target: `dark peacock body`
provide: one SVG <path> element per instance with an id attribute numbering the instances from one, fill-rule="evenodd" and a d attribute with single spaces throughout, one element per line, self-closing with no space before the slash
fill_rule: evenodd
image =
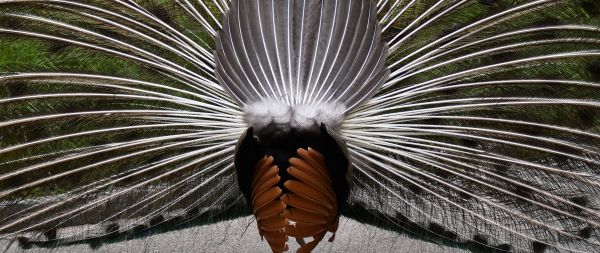
<path id="1" fill-rule="evenodd" d="M 600 252 L 600 2 L 593 0 L 377 0 L 266 0 L 136 1 L 0 0 L 0 235 L 4 243 L 18 242 L 23 246 L 53 246 L 85 242 L 96 246 L 102 242 L 253 213 L 272 251 L 286 251 L 288 239 L 296 237 L 307 252 L 337 228 L 339 214 L 443 243 L 453 243 L 481 251 L 536 252 Z"/>

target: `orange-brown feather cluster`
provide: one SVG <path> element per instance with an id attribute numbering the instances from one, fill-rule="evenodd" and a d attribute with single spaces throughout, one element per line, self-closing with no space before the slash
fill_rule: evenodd
<path id="1" fill-rule="evenodd" d="M 332 187 L 330 175 L 325 162 L 325 158 L 318 152 L 311 148 L 307 149 L 297 149 L 298 157 L 294 157 L 289 160 L 290 166 L 286 171 L 292 178 L 282 183 L 287 192 L 279 187 L 281 180 L 278 167 L 273 165 L 274 157 L 265 157 L 257 163 L 252 183 L 252 204 L 253 212 L 257 220 L 260 235 L 267 240 L 273 252 L 283 252 L 288 250 L 287 240 L 289 236 L 297 238 L 302 242 L 304 238 L 312 237 L 313 241 L 302 245 L 297 252 L 311 252 L 324 237 L 327 231 L 336 233 L 339 220 L 336 195 Z M 329 241 L 333 241 L 333 235 Z"/>

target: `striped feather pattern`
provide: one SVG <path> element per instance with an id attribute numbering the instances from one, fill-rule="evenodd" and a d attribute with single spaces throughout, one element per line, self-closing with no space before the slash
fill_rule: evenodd
<path id="1" fill-rule="evenodd" d="M 166 1 L 96 0 L 0 0 L 0 232 L 3 242 L 19 241 L 24 247 L 88 243 L 94 246 L 118 238 L 130 239 L 148 232 L 162 232 L 190 225 L 249 214 L 236 182 L 234 163 L 235 142 L 248 127 L 246 107 L 255 102 L 274 101 L 284 105 L 344 104 L 339 127 L 334 129 L 345 142 L 353 167 L 351 196 L 341 214 L 415 237 L 477 251 L 548 252 L 596 252 L 600 251 L 599 147 L 600 63 L 600 4 L 595 0 L 382 0 L 372 1 L 340 0 Z"/>

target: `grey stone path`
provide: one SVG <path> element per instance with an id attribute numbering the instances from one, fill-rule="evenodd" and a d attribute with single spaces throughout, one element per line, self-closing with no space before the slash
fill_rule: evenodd
<path id="1" fill-rule="evenodd" d="M 70 253 L 91 252 L 103 253 L 122 252 L 182 252 L 270 252 L 266 242 L 261 242 L 254 221 L 251 217 L 245 217 L 228 221 L 150 236 L 145 238 L 104 245 L 97 249 L 93 250 L 86 244 L 70 246 L 53 249 L 45 249 L 35 248 L 28 250 L 23 250 L 14 245 L 7 251 L 11 253 L 16 252 L 66 252 Z M 329 243 L 324 240 L 314 252 L 397 252 L 402 253 L 409 252 L 425 253 L 467 252 L 463 250 L 425 242 L 366 224 L 362 224 L 350 219 L 342 217 L 339 230 L 335 242 Z M 295 240 L 290 240 L 290 252 L 295 252 L 298 246 Z"/>

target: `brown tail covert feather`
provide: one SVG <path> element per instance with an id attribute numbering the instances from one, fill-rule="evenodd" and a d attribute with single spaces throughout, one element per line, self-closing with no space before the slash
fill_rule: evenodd
<path id="1" fill-rule="evenodd" d="M 289 159 L 290 167 L 285 170 L 290 177 L 283 183 L 280 174 L 280 168 L 273 164 L 274 158 L 270 156 L 262 158 L 256 165 L 252 181 L 252 209 L 257 221 L 259 232 L 262 238 L 267 240 L 273 252 L 283 252 L 289 249 L 287 243 L 290 236 L 295 238 L 300 242 L 309 237 L 313 238 L 312 242 L 304 243 L 297 252 L 311 252 L 324 237 L 328 231 L 334 233 L 328 241 L 333 241 L 339 222 L 338 208 L 336 195 L 332 187 L 330 174 L 325 162 L 325 157 L 314 149 L 297 149 L 297 156 Z"/>

